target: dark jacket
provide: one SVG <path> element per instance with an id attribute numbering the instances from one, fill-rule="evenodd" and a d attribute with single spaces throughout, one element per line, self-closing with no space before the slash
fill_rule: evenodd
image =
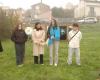
<path id="1" fill-rule="evenodd" d="M 28 37 L 25 32 L 24 30 L 17 30 L 13 32 L 11 38 L 11 39 L 13 42 L 21 44 L 26 42 Z"/>
<path id="2" fill-rule="evenodd" d="M 3 48 L 0 40 L 0 52 L 4 51 L 3 50 Z"/>

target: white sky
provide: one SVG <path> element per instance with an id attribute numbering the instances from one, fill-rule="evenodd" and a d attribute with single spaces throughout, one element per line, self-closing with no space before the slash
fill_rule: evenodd
<path id="1" fill-rule="evenodd" d="M 0 0 L 0 4 L 1 3 L 5 6 L 9 6 L 11 8 L 19 8 L 20 7 L 26 9 L 30 8 L 31 5 L 35 4 L 40 2 L 42 0 Z M 43 0 L 43 4 L 44 3 L 50 6 L 51 8 L 55 6 L 58 7 L 65 7 L 67 3 L 71 2 L 72 3 L 75 5 L 79 3 L 79 0 Z"/>

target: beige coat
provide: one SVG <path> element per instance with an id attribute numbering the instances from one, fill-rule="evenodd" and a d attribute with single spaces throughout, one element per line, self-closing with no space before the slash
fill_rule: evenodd
<path id="1" fill-rule="evenodd" d="M 44 54 L 44 50 L 45 40 L 45 31 L 43 30 L 38 30 L 40 31 L 34 30 L 33 31 L 32 35 L 33 45 L 33 55 L 35 56 L 39 56 L 40 54 Z"/>

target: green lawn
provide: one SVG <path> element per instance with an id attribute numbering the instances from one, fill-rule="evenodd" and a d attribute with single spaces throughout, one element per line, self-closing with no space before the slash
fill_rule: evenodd
<path id="1" fill-rule="evenodd" d="M 95 79 L 99 78 L 100 68 L 100 24 L 92 24 L 90 25 L 85 25 L 81 26 L 81 30 L 83 34 L 83 38 L 81 42 L 81 59 L 82 65 L 80 67 L 75 64 L 75 59 L 73 56 L 73 65 L 69 66 L 67 64 L 67 48 L 68 50 L 67 42 L 62 41 L 60 45 L 59 56 L 59 63 L 58 67 L 50 66 L 49 65 L 49 55 L 48 48 L 45 49 L 44 62 L 45 65 L 35 65 L 33 64 L 32 49 L 32 44 L 31 42 L 27 42 L 26 48 L 25 63 L 23 67 L 19 68 L 16 66 L 15 59 L 14 45 L 13 44 L 10 40 L 6 41 L 3 42 L 4 52 L 2 53 L 0 53 L 0 80 L 97 80 Z"/>

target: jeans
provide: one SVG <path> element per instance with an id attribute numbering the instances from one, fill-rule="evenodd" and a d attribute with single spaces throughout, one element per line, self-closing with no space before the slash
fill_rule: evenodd
<path id="1" fill-rule="evenodd" d="M 59 45 L 59 41 L 54 41 L 54 43 L 49 46 L 49 49 L 50 53 L 49 51 L 50 55 L 50 64 L 53 64 L 53 46 L 55 50 L 54 54 L 55 52 L 54 56 L 55 54 L 55 64 L 58 64 L 58 55 Z"/>
<path id="2" fill-rule="evenodd" d="M 80 62 L 80 48 L 69 48 L 68 51 L 68 61 L 67 59 L 68 64 L 72 64 L 72 57 L 74 52 L 75 52 L 76 60 L 76 62 L 79 66 Z"/>
<path id="3" fill-rule="evenodd" d="M 16 64 L 18 65 L 23 64 L 25 52 L 25 44 L 15 44 L 16 57 Z"/>

